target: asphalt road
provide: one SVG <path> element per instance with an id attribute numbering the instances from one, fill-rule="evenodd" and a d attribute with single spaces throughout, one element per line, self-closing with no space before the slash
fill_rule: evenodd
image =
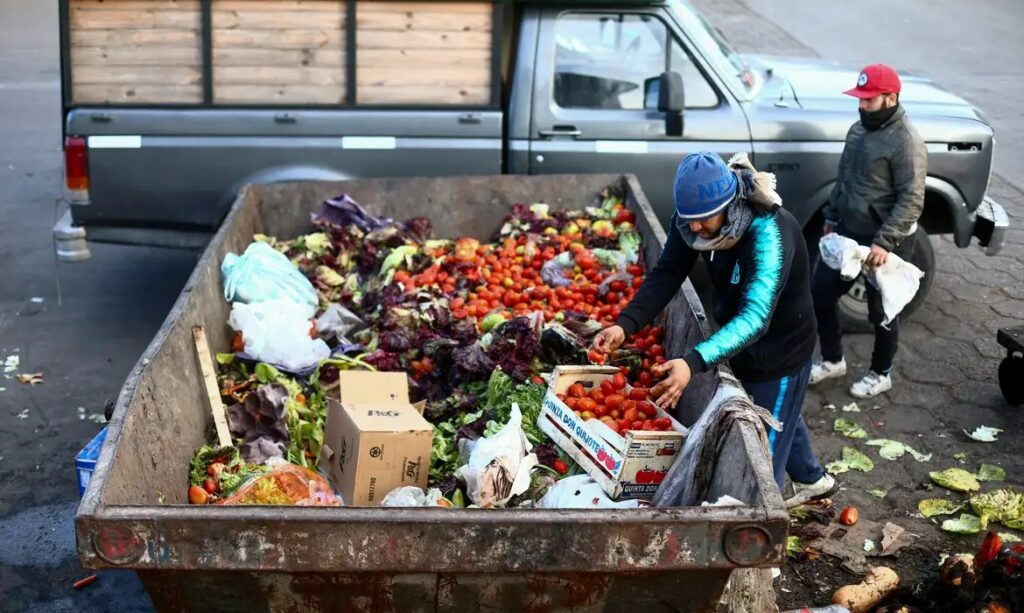
<path id="1" fill-rule="evenodd" d="M 3 0 L 0 15 L 0 258 L 3 280 L 0 284 L 0 359 L 18 353 L 22 372 L 43 372 L 43 384 L 32 386 L 0 378 L 0 536 L 0 610 L 45 611 L 148 611 L 149 603 L 133 573 L 101 573 L 100 580 L 82 591 L 73 590 L 70 583 L 90 573 L 79 567 L 74 545 L 73 516 L 78 497 L 72 457 L 101 427 L 83 416 L 101 413 L 164 318 L 196 259 L 192 252 L 94 245 L 92 259 L 84 263 L 56 265 L 49 231 L 56 217 L 61 172 L 56 2 Z M 1024 122 L 1017 104 L 1024 92 L 1019 66 L 1024 9 L 1011 0 L 965 3 L 952 0 L 844 3 L 803 0 L 748 0 L 756 15 L 734 0 L 704 0 L 710 18 L 735 40 L 758 31 L 757 45 L 736 44 L 761 52 L 810 53 L 861 64 L 880 60 L 925 74 L 979 105 L 995 124 L 999 141 L 997 165 L 999 193 L 1017 213 L 1024 200 L 1012 186 L 1024 155 Z M 984 423 L 1008 428 L 1006 440 L 1017 440 L 1021 426 L 1001 406 L 992 382 L 999 352 L 993 341 L 995 324 L 1023 323 L 1024 233 L 1014 230 L 1008 250 L 1017 259 L 941 258 L 935 303 L 918 327 L 908 326 L 905 339 L 919 349 L 908 351 L 898 371 L 902 388 L 883 401 L 880 416 L 905 429 L 908 436 L 924 423 L 955 429 Z M 827 433 L 831 415 L 813 415 L 815 436 Z M 863 337 L 853 347 L 854 358 L 863 362 L 867 349 Z M 914 482 L 916 474 L 892 473 L 891 483 Z M 822 444 L 824 455 L 837 455 L 840 442 Z M 837 403 L 843 392 L 836 386 L 822 395 Z M 939 241 L 940 255 L 954 253 L 947 241 Z M 1016 461 L 1005 460 L 1009 472 Z"/>
<path id="2" fill-rule="evenodd" d="M 134 573 L 101 573 L 100 580 L 83 590 L 73 591 L 71 583 L 91 573 L 80 568 L 75 551 L 73 517 L 79 499 L 73 457 L 102 427 L 87 418 L 103 411 L 106 400 L 115 397 L 124 378 L 164 318 L 194 264 L 195 253 L 129 247 L 97 246 L 89 262 L 56 265 L 51 236 L 62 173 L 56 1 L 4 0 L 0 9 L 0 246 L 0 360 L 17 353 L 24 373 L 43 372 L 43 384 L 31 386 L 0 377 L 0 497 L 0 611 L 147 611 L 151 607 Z"/>

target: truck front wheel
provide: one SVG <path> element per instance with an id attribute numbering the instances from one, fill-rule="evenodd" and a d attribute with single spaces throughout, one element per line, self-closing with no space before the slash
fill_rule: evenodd
<path id="1" fill-rule="evenodd" d="M 915 298 L 900 312 L 900 319 L 907 321 L 924 302 L 930 290 L 935 274 L 935 256 L 932 244 L 926 232 L 920 227 L 912 238 L 915 242 L 915 250 L 911 262 L 925 273 Z M 872 331 L 872 326 L 868 320 L 868 313 L 865 283 L 862 275 L 847 294 L 840 299 L 839 306 L 841 319 L 844 331 L 854 333 Z"/>

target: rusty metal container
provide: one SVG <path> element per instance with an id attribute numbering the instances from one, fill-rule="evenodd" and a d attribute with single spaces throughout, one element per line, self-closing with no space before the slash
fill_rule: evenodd
<path id="1" fill-rule="evenodd" d="M 167 319 L 127 379 L 119 395 L 99 461 L 76 517 L 77 547 L 84 567 L 136 569 L 157 609 L 164 611 L 495 611 L 714 611 L 735 568 L 779 566 L 784 556 L 788 517 L 753 425 L 738 421 L 728 433 L 714 469 L 711 496 L 731 495 L 747 505 L 740 507 L 649 508 L 633 510 L 482 510 L 188 506 L 186 498 L 188 461 L 193 450 L 205 442 L 210 422 L 192 343 L 191 327 L 204 325 L 213 348 L 229 347 L 228 304 L 223 298 L 219 265 L 227 251 L 240 253 L 258 232 L 287 238 L 310 230 L 309 215 L 324 199 L 346 192 L 376 214 L 397 218 L 429 216 L 438 237 L 491 236 L 512 203 L 544 201 L 555 210 L 590 205 L 605 186 L 620 185 L 637 218 L 649 266 L 657 259 L 667 238 L 634 177 L 609 175 L 381 179 L 248 186 L 244 188 L 192 274 Z M 687 281 L 668 308 L 667 354 L 678 357 L 710 332 L 699 300 Z M 687 390 L 678 418 L 692 424 L 718 388 L 720 371 L 698 377 Z"/>

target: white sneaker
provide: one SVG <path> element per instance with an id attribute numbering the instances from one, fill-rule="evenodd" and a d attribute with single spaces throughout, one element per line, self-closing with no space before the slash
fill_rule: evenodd
<path id="1" fill-rule="evenodd" d="M 847 372 L 847 365 L 844 358 L 837 362 L 831 362 L 820 360 L 815 361 L 812 367 L 809 377 L 809 385 L 814 385 L 827 379 L 844 377 Z"/>
<path id="2" fill-rule="evenodd" d="M 869 371 L 863 379 L 852 384 L 849 390 L 850 395 L 859 399 L 870 399 L 890 390 L 892 386 L 891 376 L 877 373 L 873 371 Z"/>
<path id="3" fill-rule="evenodd" d="M 826 472 L 820 479 L 813 483 L 807 484 L 793 482 L 794 495 L 785 500 L 786 508 L 792 508 L 814 500 L 818 500 L 832 495 L 839 489 L 838 484 L 834 477 Z"/>

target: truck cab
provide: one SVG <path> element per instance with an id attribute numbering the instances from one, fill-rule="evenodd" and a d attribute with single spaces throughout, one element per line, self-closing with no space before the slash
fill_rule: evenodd
<path id="1" fill-rule="evenodd" d="M 713 150 L 724 157 L 746 151 L 757 168 L 775 173 L 784 205 L 803 223 L 814 246 L 848 129 L 858 118 L 856 101 L 840 93 L 855 82 L 858 68 L 815 59 L 741 55 L 685 0 L 598 2 L 404 2 L 257 0 L 180 1 L 133 13 L 117 9 L 117 2 L 62 0 L 64 115 L 70 211 L 54 229 L 65 260 L 88 256 L 85 239 L 184 246 L 201 246 L 220 221 L 238 188 L 247 183 L 370 177 L 496 174 L 635 173 L 663 224 L 671 217 L 671 181 L 679 159 L 696 150 Z M 998 252 L 1007 223 L 1004 209 L 986 196 L 995 141 L 991 127 L 977 108 L 918 75 L 905 74 L 901 102 L 929 146 L 929 174 L 922 226 L 927 233 L 951 233 L 962 248 L 976 236 L 989 253 Z M 915 261 L 927 274 L 916 304 L 923 300 L 935 266 L 930 243 L 922 231 Z"/>

